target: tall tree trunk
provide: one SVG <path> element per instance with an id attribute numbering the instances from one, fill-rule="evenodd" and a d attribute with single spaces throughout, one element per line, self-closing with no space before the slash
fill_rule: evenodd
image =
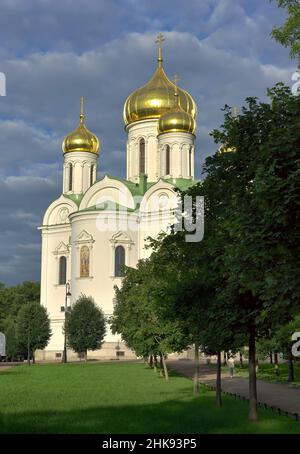
<path id="1" fill-rule="evenodd" d="M 276 352 L 274 352 L 274 361 L 275 367 L 274 365 L 275 369 L 275 373 L 277 377 L 279 376 L 279 372 L 278 359 L 278 353 Z"/>
<path id="2" fill-rule="evenodd" d="M 226 351 L 224 351 L 224 355 L 223 364 L 225 367 L 227 364 L 227 355 Z"/>
<path id="3" fill-rule="evenodd" d="M 271 350 L 269 354 L 270 360 L 270 364 L 273 365 L 273 354 Z"/>
<path id="4" fill-rule="evenodd" d="M 165 360 L 164 354 L 162 354 L 162 360 L 164 372 L 165 378 L 167 380 L 169 380 L 169 376 L 168 371 Z"/>
<path id="5" fill-rule="evenodd" d="M 153 368 L 153 355 L 150 355 L 149 358 L 149 367 L 152 368 Z"/>
<path id="6" fill-rule="evenodd" d="M 164 376 L 163 365 L 162 353 L 161 352 L 159 353 L 160 359 L 159 367 L 160 371 L 160 376 L 162 377 Z"/>
<path id="7" fill-rule="evenodd" d="M 294 368 L 292 352 L 290 351 L 289 350 L 288 359 L 288 381 L 290 382 L 294 382 Z"/>
<path id="8" fill-rule="evenodd" d="M 199 393 L 199 344 L 200 343 L 196 342 L 195 343 L 194 349 L 195 347 L 194 356 L 194 380 L 193 391 L 194 395 L 198 395 Z"/>
<path id="9" fill-rule="evenodd" d="M 85 362 L 87 363 L 88 360 L 87 355 L 87 350 L 85 350 L 84 355 Z"/>
<path id="10" fill-rule="evenodd" d="M 27 342 L 27 363 L 30 367 L 31 362 L 30 364 L 30 335 L 28 331 Z"/>
<path id="11" fill-rule="evenodd" d="M 243 367 L 243 357 L 242 352 L 239 352 L 240 366 L 242 369 Z"/>
<path id="12" fill-rule="evenodd" d="M 220 406 L 222 405 L 221 388 L 221 353 L 219 350 L 217 353 L 217 366 L 216 385 L 216 403 L 219 407 Z"/>
<path id="13" fill-rule="evenodd" d="M 256 335 L 255 328 L 253 325 L 249 330 L 249 419 L 255 421 L 258 419 L 257 410 L 257 392 L 256 371 L 256 344 L 255 346 L 256 339 Z"/>
<path id="14" fill-rule="evenodd" d="M 154 355 L 154 363 L 153 364 L 154 368 L 154 372 L 157 373 L 157 366 L 158 364 L 157 359 L 157 355 Z"/>
<path id="15" fill-rule="evenodd" d="M 34 365 L 35 363 L 35 353 L 33 350 L 32 355 L 32 361 Z"/>

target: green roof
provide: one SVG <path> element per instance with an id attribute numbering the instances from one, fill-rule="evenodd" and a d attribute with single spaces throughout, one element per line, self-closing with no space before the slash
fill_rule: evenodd
<path id="1" fill-rule="evenodd" d="M 80 212 L 84 212 L 103 211 L 107 210 L 116 211 L 125 211 L 134 212 L 135 210 L 131 208 L 129 208 L 114 202 L 110 200 L 107 201 L 103 202 L 102 202 L 96 205 L 80 210 L 78 211 Z"/>
<path id="2" fill-rule="evenodd" d="M 137 183 L 124 179 L 107 174 L 102 178 L 102 179 L 106 176 L 111 179 L 119 181 L 125 185 L 129 190 L 133 196 L 143 196 L 151 187 L 158 182 L 146 182 L 144 189 L 142 186 L 142 182 Z M 105 201 L 103 203 L 79 210 L 80 212 L 101 211 L 107 210 L 118 211 L 129 211 L 133 212 L 139 208 L 139 203 L 137 203 L 134 209 L 126 207 L 122 205 L 115 203 L 111 201 Z M 172 178 L 164 179 L 162 178 L 161 180 L 174 186 L 183 191 L 187 190 L 190 187 L 198 183 L 200 180 L 194 180 L 183 178 Z M 79 208 L 84 195 L 85 194 L 64 194 L 64 198 L 65 197 L 71 200 L 76 203 L 77 207 Z M 94 184 L 98 183 L 98 182 L 102 180 L 97 180 Z"/>
<path id="3" fill-rule="evenodd" d="M 112 179 L 122 182 L 130 191 L 133 196 L 140 195 L 144 195 L 144 193 L 142 191 L 139 183 L 137 183 L 124 179 L 120 178 L 107 174 L 106 176 Z M 154 182 L 147 182 L 147 190 L 156 183 Z"/>
<path id="4" fill-rule="evenodd" d="M 77 207 L 79 207 L 83 197 L 83 194 L 72 194 L 66 195 L 68 194 L 64 194 L 63 193 L 64 197 L 68 198 L 74 202 L 76 203 Z"/>
<path id="5" fill-rule="evenodd" d="M 185 191 L 186 190 L 190 187 L 198 183 L 200 181 L 198 180 L 194 180 L 183 178 L 172 178 L 168 179 L 164 179 L 162 180 L 170 184 L 171 184 L 181 190 L 181 191 Z"/>

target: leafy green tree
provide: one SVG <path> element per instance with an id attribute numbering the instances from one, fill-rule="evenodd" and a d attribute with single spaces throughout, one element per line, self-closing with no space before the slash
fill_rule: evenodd
<path id="1" fill-rule="evenodd" d="M 257 355 L 258 359 L 265 361 L 268 357 L 270 359 L 270 363 L 273 364 L 273 352 L 275 352 L 277 348 L 277 345 L 274 338 L 270 334 L 270 337 L 266 337 L 258 340 L 257 345 Z"/>
<path id="2" fill-rule="evenodd" d="M 285 23 L 280 27 L 274 27 L 271 35 L 274 38 L 285 47 L 289 47 L 291 57 L 294 58 L 300 54 L 300 4 L 298 0 L 277 0 L 278 6 L 287 10 L 288 16 Z"/>
<path id="3" fill-rule="evenodd" d="M 6 337 L 6 358 L 10 360 L 13 360 L 18 357 L 21 353 L 16 334 L 16 323 L 13 317 L 9 317 L 3 321 L 3 331 Z"/>
<path id="4" fill-rule="evenodd" d="M 222 254 L 222 259 L 226 284 L 221 292 L 226 300 L 237 310 L 239 326 L 248 333 L 249 343 L 250 419 L 257 419 L 256 375 L 255 370 L 255 344 L 257 338 L 262 337 L 282 323 L 289 320 L 299 308 L 299 289 L 296 276 L 299 275 L 299 243 L 300 196 L 298 175 L 300 170 L 299 149 L 299 124 L 300 104 L 299 99 L 291 94 L 290 89 L 279 84 L 269 92 L 271 103 L 260 103 L 254 98 L 247 99 L 247 105 L 237 119 L 233 118 L 230 109 L 226 107 L 225 121 L 222 131 L 214 131 L 213 136 L 218 143 L 225 144 L 225 151 L 207 159 L 206 166 L 207 175 L 206 182 L 212 184 L 215 189 L 215 197 L 227 212 L 226 221 L 221 224 L 221 232 L 224 228 L 229 238 Z"/>
<path id="5" fill-rule="evenodd" d="M 300 331 L 300 316 L 296 316 L 294 319 L 279 328 L 274 337 L 274 341 L 276 345 L 278 351 L 282 352 L 284 356 L 287 360 L 288 366 L 288 382 L 294 382 L 294 361 L 292 353 L 292 337 L 293 333 Z"/>
<path id="6" fill-rule="evenodd" d="M 238 339 L 240 347 L 245 340 L 237 337 L 235 328 L 232 324 L 233 317 L 232 308 L 228 311 L 224 304 L 223 307 L 217 297 L 217 284 L 220 283 L 213 264 L 217 240 L 212 241 L 213 232 L 209 221 L 205 224 L 206 234 L 202 242 L 197 244 L 185 242 L 185 232 L 178 232 L 165 237 L 162 241 L 154 244 L 155 252 L 151 257 L 156 266 L 156 273 L 162 275 L 165 281 L 162 294 L 166 295 L 162 301 L 163 313 L 163 320 L 179 321 L 185 332 L 189 345 L 194 345 L 194 361 L 195 365 L 194 372 L 194 395 L 199 394 L 199 350 L 217 355 L 218 361 L 216 384 L 216 404 L 221 405 L 221 350 L 233 349 Z M 201 190 L 203 195 L 204 185 L 200 184 Z M 194 189 L 189 192 L 191 194 L 199 189 Z M 219 256 L 219 249 L 216 256 Z"/>
<path id="7" fill-rule="evenodd" d="M 46 347 L 51 336 L 50 321 L 46 309 L 36 302 L 31 302 L 23 305 L 18 312 L 16 324 L 16 334 L 19 348 L 27 350 L 27 361 L 30 366 L 30 359 L 32 355 L 33 361 L 36 349 L 42 349 Z"/>
<path id="8" fill-rule="evenodd" d="M 4 320 L 10 317 L 16 318 L 19 310 L 22 305 L 28 302 L 40 302 L 40 284 L 34 282 L 26 281 L 21 284 L 16 285 L 11 287 L 6 287 L 2 282 L 0 288 L 0 329 L 2 329 Z"/>
<path id="9" fill-rule="evenodd" d="M 120 289 L 116 288 L 116 301 L 114 309 L 114 313 L 110 321 L 113 332 L 121 334 L 128 347 L 134 350 L 138 356 L 147 357 L 151 356 L 155 357 L 159 356 L 161 360 L 164 372 L 165 378 L 168 379 L 168 373 L 166 365 L 165 358 L 168 353 L 181 351 L 188 346 L 188 339 L 181 323 L 180 320 L 170 320 L 165 317 L 165 309 L 164 298 L 171 296 L 165 292 L 167 281 L 166 275 L 162 275 L 162 268 L 157 275 L 153 262 L 156 257 L 154 252 L 149 259 L 139 261 L 136 269 L 126 268 L 125 275 Z"/>
<path id="10" fill-rule="evenodd" d="M 87 362 L 87 351 L 99 349 L 103 344 L 106 331 L 106 320 L 103 311 L 96 304 L 93 298 L 83 295 L 81 295 L 68 313 L 66 319 L 65 329 L 66 331 L 68 345 L 76 352 L 80 354 L 84 354 L 85 359 Z"/>

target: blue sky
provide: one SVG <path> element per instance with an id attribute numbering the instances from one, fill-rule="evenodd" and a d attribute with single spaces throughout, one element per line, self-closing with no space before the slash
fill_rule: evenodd
<path id="1" fill-rule="evenodd" d="M 102 147 L 100 156 L 99 177 L 106 173 L 124 177 L 126 137 L 122 117 L 122 110 L 125 99 L 131 91 L 142 85 L 151 77 L 156 65 L 155 35 L 162 30 L 166 38 L 164 49 L 164 67 L 170 78 L 176 73 L 181 76 L 180 85 L 192 94 L 198 105 L 198 125 L 196 173 L 199 178 L 205 157 L 214 152 L 215 147 L 208 133 L 222 123 L 222 108 L 225 104 L 241 106 L 246 96 L 266 97 L 266 89 L 280 80 L 291 85 L 291 76 L 296 64 L 288 59 L 288 51 L 272 40 L 269 35 L 273 26 L 284 22 L 284 12 L 278 9 L 275 2 L 264 0 L 163 0 L 25 0 L 0 0 L 0 71 L 5 73 L 7 81 L 7 96 L 0 98 L 0 201 L 1 207 L 0 230 L 0 280 L 10 285 L 27 280 L 40 280 L 40 236 L 37 227 L 48 204 L 60 195 L 62 186 L 62 160 L 61 143 L 65 135 L 77 126 L 80 95 L 86 97 L 87 126 L 101 139 Z"/>

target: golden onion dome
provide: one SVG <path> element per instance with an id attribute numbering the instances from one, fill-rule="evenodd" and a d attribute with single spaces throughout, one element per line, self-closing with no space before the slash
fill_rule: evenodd
<path id="1" fill-rule="evenodd" d="M 219 153 L 221 154 L 225 153 L 236 152 L 236 148 L 234 147 L 230 147 L 223 145 L 221 145 L 218 150 Z"/>
<path id="2" fill-rule="evenodd" d="M 180 107 L 179 102 L 179 90 L 176 86 L 174 95 L 175 99 L 174 107 L 170 110 L 162 115 L 161 116 L 158 123 L 158 134 L 161 134 L 171 132 L 186 132 L 194 134 L 196 130 L 196 122 L 192 115 L 186 112 Z"/>
<path id="3" fill-rule="evenodd" d="M 99 141 L 96 135 L 95 135 L 86 128 L 85 123 L 85 117 L 83 109 L 83 98 L 81 98 L 81 107 L 80 120 L 79 124 L 75 130 L 67 135 L 63 141 L 62 148 L 64 153 L 75 152 L 88 152 L 98 154 L 100 145 Z"/>
<path id="4" fill-rule="evenodd" d="M 174 105 L 174 96 L 175 84 L 169 80 L 162 66 L 162 50 L 159 46 L 158 53 L 158 66 L 153 76 L 150 81 L 146 83 L 143 87 L 139 88 L 129 95 L 124 105 L 123 114 L 124 121 L 126 126 L 134 122 L 147 119 L 159 119 L 161 115 L 170 110 Z M 197 114 L 197 108 L 195 102 L 189 93 L 182 89 L 178 89 L 179 105 L 184 111 L 191 115 L 195 121 Z"/>

